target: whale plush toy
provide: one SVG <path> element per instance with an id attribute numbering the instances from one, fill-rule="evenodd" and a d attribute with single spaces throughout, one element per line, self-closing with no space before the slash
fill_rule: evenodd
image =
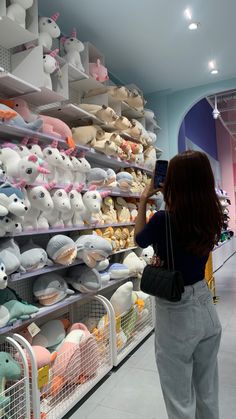
<path id="1" fill-rule="evenodd" d="M 47 254 L 45 250 L 41 247 L 35 244 L 31 239 L 28 243 L 21 247 L 21 256 L 20 254 L 21 265 L 27 272 L 36 270 L 41 269 L 45 266 L 52 266 L 53 262 L 49 259 Z"/>
<path id="2" fill-rule="evenodd" d="M 62 300 L 68 295 L 74 294 L 73 290 L 68 289 L 67 284 L 63 277 L 57 274 L 52 272 L 52 273 L 39 276 L 34 282 L 33 287 L 33 293 L 35 297 L 41 305 L 46 306 L 52 305 Z"/>
<path id="3" fill-rule="evenodd" d="M 0 291 L 0 327 L 5 327 L 6 325 L 10 325 L 14 324 L 18 320 L 25 320 L 31 318 L 33 314 L 38 313 L 38 308 L 24 301 L 11 289 L 7 287 L 3 290 Z"/>
<path id="4" fill-rule="evenodd" d="M 74 261 L 77 255 L 77 252 L 78 246 L 70 237 L 63 235 L 55 235 L 48 242 L 46 250 L 49 257 L 56 263 L 67 266 L 71 265 Z"/>
<path id="5" fill-rule="evenodd" d="M 95 269 L 91 269 L 86 265 L 79 265 L 71 268 L 69 273 L 69 277 L 67 278 L 66 279 L 69 284 L 76 290 L 82 292 L 80 293 L 97 292 L 101 287 L 101 280 L 99 272 Z"/>
<path id="6" fill-rule="evenodd" d="M 40 327 L 40 331 L 37 335 L 33 337 L 32 344 L 33 345 L 42 346 L 46 348 L 51 352 L 56 351 L 63 341 L 66 335 L 66 330 L 70 327 L 70 323 L 69 320 L 65 319 L 54 319 L 48 321 L 42 325 Z"/>
<path id="7" fill-rule="evenodd" d="M 107 258 L 112 252 L 112 247 L 110 243 L 105 239 L 96 235 L 81 235 L 75 242 L 77 249 L 77 258 L 82 259 L 85 264 L 91 268 L 95 268 L 97 263 L 102 260 Z"/>

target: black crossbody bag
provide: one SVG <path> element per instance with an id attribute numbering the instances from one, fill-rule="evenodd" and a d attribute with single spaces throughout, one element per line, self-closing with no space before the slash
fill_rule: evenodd
<path id="1" fill-rule="evenodd" d="M 163 267 L 156 265 L 156 260 L 158 256 L 158 251 L 156 247 L 155 251 L 156 255 L 154 258 L 153 262 L 145 267 L 142 275 L 141 282 L 140 286 L 142 291 L 150 295 L 164 299 L 173 302 L 177 302 L 181 300 L 184 289 L 184 283 L 182 273 L 178 271 L 175 271 L 174 262 L 173 249 L 171 227 L 170 216 L 168 212 L 165 212 L 165 223 L 166 237 L 167 259 L 167 269 Z M 170 265 L 169 244 L 171 251 L 171 267 Z"/>

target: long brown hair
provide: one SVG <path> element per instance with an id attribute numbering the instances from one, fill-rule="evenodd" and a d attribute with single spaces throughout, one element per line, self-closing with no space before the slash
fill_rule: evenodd
<path id="1" fill-rule="evenodd" d="M 172 214 L 175 229 L 182 245 L 192 253 L 201 256 L 207 255 L 213 248 L 215 244 L 219 240 L 223 223 L 223 217 L 222 208 L 216 194 L 214 178 L 210 163 L 207 157 L 204 153 L 195 151 L 187 151 L 176 156 L 170 160 L 166 179 L 164 187 L 164 197 L 167 209 Z"/>

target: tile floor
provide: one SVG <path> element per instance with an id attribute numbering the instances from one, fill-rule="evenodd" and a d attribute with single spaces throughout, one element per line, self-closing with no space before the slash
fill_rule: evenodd
<path id="1" fill-rule="evenodd" d="M 82 403 L 76 406 L 74 410 L 69 413 L 65 418 L 78 419 L 167 419 L 154 357 L 154 336 L 152 335 L 140 347 L 135 353 L 115 371 Z M 236 303 L 236 254 L 225 263 L 225 264 L 215 275 L 217 287 L 217 293 L 220 297 L 220 301 L 217 305 L 223 328 L 223 334 L 221 348 L 219 356 L 220 380 L 220 406 L 221 412 L 220 419 L 233 419 L 236 415 Z"/>

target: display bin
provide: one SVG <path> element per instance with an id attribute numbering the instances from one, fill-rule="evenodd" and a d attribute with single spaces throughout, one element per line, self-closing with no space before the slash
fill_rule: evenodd
<path id="1" fill-rule="evenodd" d="M 59 353 L 49 368 L 49 372 L 47 381 L 44 385 L 40 386 L 38 377 L 40 371 L 37 371 L 37 365 L 31 347 L 25 339 L 21 336 L 17 335 L 17 339 L 20 341 L 22 346 L 28 351 L 32 365 L 31 385 L 32 393 L 33 419 L 43 418 L 52 419 L 60 419 L 93 388 L 113 367 L 112 356 L 112 338 L 111 315 L 106 300 L 98 296 L 92 296 L 82 302 L 71 305 L 67 311 L 61 312 L 59 316 L 55 317 L 55 313 L 47 318 L 47 320 L 54 318 L 68 318 L 72 324 L 79 323 L 86 323 L 91 331 L 84 343 L 82 341 L 78 344 L 68 344 L 66 351 Z M 102 335 L 97 333 L 96 325 L 105 315 L 106 323 L 102 331 Z M 41 324 L 46 321 L 41 319 Z"/>
<path id="2" fill-rule="evenodd" d="M 109 300 L 108 303 L 112 318 L 112 322 L 111 323 L 113 328 L 112 331 L 113 336 L 112 340 L 113 348 L 113 365 L 116 366 L 120 364 L 149 334 L 153 331 L 155 323 L 155 301 L 153 297 L 149 296 L 145 302 L 145 312 L 136 314 L 134 312 L 130 311 L 121 315 L 117 317 L 115 316 L 115 312 Z M 111 297 L 112 293 L 106 294 L 102 297 L 107 301 Z M 126 336 L 124 341 L 124 331 Z"/>
<path id="3" fill-rule="evenodd" d="M 9 353 L 15 361 L 19 363 L 21 367 L 21 378 L 13 381 L 9 381 L 10 377 L 6 379 L 6 383 L 5 390 L 0 393 L 0 418 L 5 419 L 30 419 L 30 390 L 29 373 L 28 366 L 25 354 L 21 346 L 11 337 L 2 337 L 0 344 L 0 351 Z M 2 368 L 1 366 L 0 373 L 1 377 Z"/>

